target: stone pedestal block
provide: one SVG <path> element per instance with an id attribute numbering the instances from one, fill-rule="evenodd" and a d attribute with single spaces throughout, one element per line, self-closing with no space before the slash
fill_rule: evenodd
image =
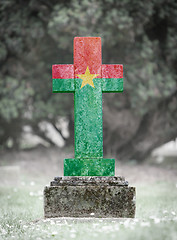
<path id="1" fill-rule="evenodd" d="M 133 218 L 135 215 L 135 187 L 128 187 L 128 182 L 122 177 L 75 177 L 57 177 L 51 182 L 50 186 L 46 186 L 44 190 L 44 213 L 45 217 L 49 218 L 58 217 L 82 217 L 123 218 Z"/>

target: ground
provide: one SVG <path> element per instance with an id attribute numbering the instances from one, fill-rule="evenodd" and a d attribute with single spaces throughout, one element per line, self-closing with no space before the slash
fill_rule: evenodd
<path id="1" fill-rule="evenodd" d="M 17 152 L 0 152 L 0 159 L 0 239 L 67 239 L 112 239 L 163 239 L 177 239 L 177 207 L 176 203 L 177 195 L 177 162 L 166 162 L 155 164 L 152 160 L 139 165 L 134 160 L 126 163 L 116 162 L 116 175 L 121 176 L 125 176 L 131 186 L 135 186 L 137 191 L 136 210 L 136 219 L 79 219 L 43 219 L 43 188 L 56 176 L 61 176 L 63 172 L 63 158 L 73 157 L 69 150 L 61 150 L 57 148 L 52 148 L 48 149 L 43 147 L 32 150 Z"/>

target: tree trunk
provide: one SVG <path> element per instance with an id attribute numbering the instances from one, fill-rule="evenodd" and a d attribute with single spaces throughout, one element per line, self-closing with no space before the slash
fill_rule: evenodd
<path id="1" fill-rule="evenodd" d="M 138 117 L 136 118 L 130 110 L 127 113 L 124 109 L 117 114 L 117 118 L 119 115 L 123 123 L 120 123 L 120 119 L 117 120 L 118 124 L 116 125 L 115 123 L 111 125 L 106 122 L 105 127 L 106 132 L 105 135 L 104 148 L 106 149 L 106 153 L 110 152 L 115 155 L 117 159 L 122 160 L 136 159 L 138 161 L 142 161 L 147 158 L 153 149 L 171 140 L 176 138 L 177 134 L 177 126 L 176 122 L 177 116 L 177 89 L 173 94 L 165 99 L 159 103 L 152 109 L 142 116 L 142 118 Z M 112 118 L 116 120 L 115 115 L 110 111 L 106 114 L 110 115 L 109 120 L 112 116 Z M 123 133 L 125 134 L 123 138 Z M 130 126 L 133 125 L 134 127 Z"/>

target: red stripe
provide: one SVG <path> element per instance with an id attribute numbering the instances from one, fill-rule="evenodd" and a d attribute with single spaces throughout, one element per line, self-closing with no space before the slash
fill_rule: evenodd
<path id="1" fill-rule="evenodd" d="M 114 65 L 112 64 L 108 65 L 110 64 L 106 65 L 102 65 L 102 78 L 123 78 L 123 65 L 119 64 Z"/>
<path id="2" fill-rule="evenodd" d="M 59 65 L 52 65 L 52 78 L 55 79 L 74 79 L 74 65 L 68 64 L 63 65 L 61 64 Z"/>
<path id="3" fill-rule="evenodd" d="M 102 61 L 101 52 L 101 38 L 99 37 L 75 37 L 74 40 L 74 61 L 75 73 L 75 78 L 79 78 L 76 75 L 77 74 L 84 74 L 86 70 L 86 69 L 88 65 L 91 74 L 100 74 L 100 75 L 96 77 L 101 78 L 101 65 Z"/>

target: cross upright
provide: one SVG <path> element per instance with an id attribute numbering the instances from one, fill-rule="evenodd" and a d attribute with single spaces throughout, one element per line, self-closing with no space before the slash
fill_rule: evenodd
<path id="1" fill-rule="evenodd" d="M 101 47 L 101 37 L 74 37 L 74 64 L 68 64 L 66 65 L 62 64 L 52 65 L 53 92 L 56 93 L 70 92 L 74 93 L 74 118 L 75 140 L 75 159 L 64 159 L 64 176 L 114 176 L 115 170 L 115 159 L 103 159 L 103 138 L 102 115 L 102 93 L 111 92 L 123 92 L 123 65 L 118 64 L 114 65 L 108 65 L 102 64 Z"/>

